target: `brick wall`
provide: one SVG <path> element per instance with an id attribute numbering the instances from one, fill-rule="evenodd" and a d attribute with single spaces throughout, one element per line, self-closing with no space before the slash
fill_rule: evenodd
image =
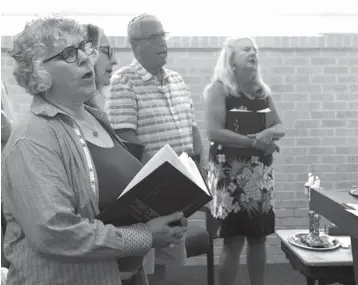
<path id="1" fill-rule="evenodd" d="M 264 80 L 271 86 L 274 98 L 287 130 L 287 135 L 280 143 L 282 150 L 275 158 L 276 179 L 275 196 L 276 220 L 277 228 L 307 228 L 307 210 L 308 204 L 303 193 L 303 185 L 309 171 L 319 176 L 323 187 L 343 189 L 358 183 L 358 34 L 346 35 L 337 35 L 330 34 L 317 37 L 268 37 L 256 38 L 260 49 L 260 57 Z M 192 91 L 199 126 L 207 148 L 203 119 L 202 92 L 209 80 L 224 37 L 180 37 L 172 39 L 169 43 L 170 50 L 168 62 L 168 67 L 180 72 Z M 16 110 L 19 115 L 28 109 L 31 98 L 21 88 L 17 87 L 11 74 L 12 62 L 5 53 L 11 42 L 11 37 L 2 37 L 1 77 L 5 80 L 16 103 Z M 110 39 L 116 50 L 120 66 L 130 63 L 132 56 L 124 37 L 118 37 Z M 277 238 L 273 235 L 268 238 L 268 262 L 286 262 L 281 252 Z M 204 227 L 203 215 L 197 213 L 190 222 Z M 204 264 L 206 260 L 202 257 L 190 259 L 189 264 Z M 220 252 L 221 241 L 216 242 L 216 255 Z M 244 251 L 242 261 L 245 262 Z"/>

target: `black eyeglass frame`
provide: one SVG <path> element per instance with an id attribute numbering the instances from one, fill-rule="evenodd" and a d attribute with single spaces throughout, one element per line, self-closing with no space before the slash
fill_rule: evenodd
<path id="1" fill-rule="evenodd" d="M 115 56 L 115 52 L 114 48 L 109 45 L 105 45 L 107 46 L 98 46 L 98 50 L 102 52 L 107 55 L 108 59 L 110 60 Z"/>
<path id="2" fill-rule="evenodd" d="M 66 47 L 63 51 L 51 57 L 44 60 L 43 59 L 43 63 L 45 63 L 57 57 L 61 57 L 65 62 L 69 63 L 73 63 L 77 61 L 78 59 L 78 52 L 80 49 L 89 56 L 93 53 L 95 48 L 92 41 L 88 39 L 81 41 L 80 44 L 79 43 L 78 47 L 70 46 Z M 74 49 L 75 51 L 75 55 L 76 53 L 75 59 L 72 61 L 68 61 L 64 55 L 65 52 Z M 89 43 L 91 44 L 90 49 L 92 49 L 90 53 L 87 53 L 85 49 L 85 46 Z"/>

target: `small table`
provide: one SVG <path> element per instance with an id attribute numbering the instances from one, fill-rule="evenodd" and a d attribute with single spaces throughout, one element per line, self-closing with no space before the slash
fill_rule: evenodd
<path id="1" fill-rule="evenodd" d="M 330 251 L 315 251 L 303 249 L 293 245 L 288 241 L 288 237 L 294 234 L 308 232 L 308 230 L 293 230 L 277 230 L 276 233 L 281 241 L 281 249 L 285 254 L 291 265 L 294 269 L 299 271 L 306 277 L 307 285 L 314 285 L 317 279 L 319 285 L 326 285 L 338 282 L 347 285 L 354 285 L 353 264 L 353 259 L 351 249 L 341 248 Z M 344 242 L 349 240 L 349 236 L 339 236 L 338 239 Z"/>
<path id="2" fill-rule="evenodd" d="M 310 208 L 320 214 L 333 223 L 339 228 L 345 232 L 350 235 L 351 239 L 353 259 L 354 261 L 354 275 L 356 284 L 358 284 L 358 216 L 346 211 L 346 206 L 343 204 L 347 203 L 358 204 L 358 198 L 353 196 L 349 194 L 347 189 L 343 190 L 330 190 L 322 189 L 316 190 L 312 189 L 311 192 Z"/>

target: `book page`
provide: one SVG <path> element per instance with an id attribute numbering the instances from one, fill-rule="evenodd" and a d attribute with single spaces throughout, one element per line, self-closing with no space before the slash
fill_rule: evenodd
<path id="1" fill-rule="evenodd" d="M 256 111 L 259 113 L 267 113 L 271 112 L 271 109 L 269 108 L 266 108 L 264 109 Z"/>
<path id="2" fill-rule="evenodd" d="M 246 109 L 242 109 L 232 108 L 234 109 L 230 109 L 229 111 L 234 112 L 253 112 L 251 111 Z"/>
<path id="3" fill-rule="evenodd" d="M 167 144 L 159 150 L 143 167 L 131 181 L 120 195 L 118 198 L 125 194 L 127 192 L 141 181 L 151 173 L 160 166 L 167 161 L 180 161 L 179 158 L 175 152 L 169 145 L 170 144 Z"/>
<path id="4" fill-rule="evenodd" d="M 171 158 L 167 158 L 166 162 L 167 161 L 179 171 L 184 174 L 188 178 L 194 182 L 195 182 L 193 179 L 190 168 L 187 167 L 180 158 L 176 155 L 175 159 Z M 174 150 L 172 151 L 176 154 L 174 151 Z"/>
<path id="5" fill-rule="evenodd" d="M 358 204 L 350 203 L 345 203 L 343 204 L 353 209 L 358 211 Z"/>
<path id="6" fill-rule="evenodd" d="M 188 155 L 187 153 L 183 152 L 179 157 L 179 158 L 182 162 L 188 171 L 189 175 L 190 175 L 190 179 L 197 184 L 195 180 L 196 179 L 194 173 L 193 175 L 193 171 L 192 167 L 189 162 L 189 159 L 191 159 Z"/>
<path id="7" fill-rule="evenodd" d="M 119 198 L 129 191 L 136 185 L 156 169 L 162 165 L 163 163 L 168 162 L 179 171 L 197 185 L 210 196 L 211 196 L 201 175 L 196 165 L 192 159 L 184 152 L 179 158 L 175 151 L 171 148 L 169 144 L 167 144 L 157 152 L 143 167 L 131 181 L 124 190 L 119 196 Z"/>
<path id="8" fill-rule="evenodd" d="M 346 211 L 347 211 L 354 215 L 358 217 L 358 210 L 356 210 L 346 209 Z"/>
<path id="9" fill-rule="evenodd" d="M 192 159 L 193 158 L 189 157 L 187 153 L 182 153 L 179 157 L 180 159 L 187 168 L 189 171 L 191 175 L 191 180 L 195 183 L 210 196 L 212 196 L 211 195 L 208 189 L 198 168 L 196 164 Z"/>

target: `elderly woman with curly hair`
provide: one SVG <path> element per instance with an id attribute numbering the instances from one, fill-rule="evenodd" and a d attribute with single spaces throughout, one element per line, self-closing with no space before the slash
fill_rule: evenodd
<path id="1" fill-rule="evenodd" d="M 121 227 L 103 223 L 96 218 L 100 211 L 117 197 L 142 166 L 140 162 L 128 150 L 111 128 L 106 116 L 99 108 L 85 104 L 93 95 L 96 88 L 92 57 L 97 58 L 97 52 L 82 26 L 70 19 L 54 17 L 36 20 L 26 25 L 23 31 L 15 37 L 11 54 L 15 61 L 14 77 L 21 86 L 34 97 L 27 118 L 16 127 L 2 154 L 2 193 L 4 214 L 7 222 L 4 244 L 5 255 L 10 265 L 6 284 L 85 284 L 89 285 L 140 284 L 148 284 L 141 266 L 143 257 L 152 247 L 159 248 L 180 243 L 186 230 L 186 220 L 178 213 L 153 219 L 148 222 Z M 134 265 L 126 270 L 132 274 L 121 282 L 120 267 L 127 264 Z M 183 226 L 171 226 L 171 222 L 181 220 Z"/>
<path id="2" fill-rule="evenodd" d="M 272 154 L 279 149 L 275 141 L 283 136 L 282 123 L 274 104 L 270 90 L 261 77 L 258 54 L 258 49 L 255 42 L 252 38 L 228 38 L 225 43 L 216 65 L 212 83 L 205 89 L 205 107 L 206 125 L 208 137 L 211 142 L 210 151 L 208 181 L 214 198 L 211 207 L 211 211 L 219 226 L 218 235 L 225 240 L 220 260 L 219 275 L 220 285 L 231 285 L 235 283 L 242 248 L 246 237 L 248 244 L 247 261 L 251 285 L 264 285 L 265 253 L 265 237 L 273 233 L 275 218 L 271 201 L 274 182 L 272 163 L 273 158 Z M 270 108 L 273 115 L 272 126 L 255 135 L 254 131 L 249 135 L 243 135 L 226 128 L 226 120 L 228 111 L 232 109 L 242 109 L 252 111 L 257 111 Z"/>

